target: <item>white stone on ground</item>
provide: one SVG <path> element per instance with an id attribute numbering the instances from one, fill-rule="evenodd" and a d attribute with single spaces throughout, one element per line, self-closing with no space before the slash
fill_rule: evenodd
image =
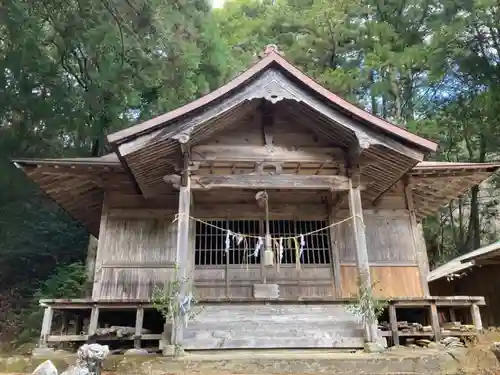
<path id="1" fill-rule="evenodd" d="M 58 375 L 58 370 L 50 360 L 47 360 L 39 365 L 33 372 L 32 375 Z"/>

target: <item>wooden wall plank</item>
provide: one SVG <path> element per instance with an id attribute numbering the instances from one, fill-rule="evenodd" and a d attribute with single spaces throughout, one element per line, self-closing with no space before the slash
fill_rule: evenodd
<path id="1" fill-rule="evenodd" d="M 257 111 L 252 111 L 243 118 L 235 122 L 223 131 L 215 134 L 202 143 L 207 144 L 235 145 L 235 144 L 260 146 L 265 144 L 261 124 L 261 114 Z M 322 137 L 306 127 L 294 120 L 283 116 L 277 111 L 274 115 L 272 131 L 273 140 L 273 144 L 280 147 L 289 147 L 292 145 L 299 147 L 315 146 L 319 147 L 332 146 Z"/>
<path id="2" fill-rule="evenodd" d="M 258 207 L 256 203 L 240 204 L 223 204 L 218 203 L 214 204 L 197 204 L 194 214 L 195 217 L 205 219 L 234 219 L 255 220 L 264 219 L 264 214 L 263 209 Z M 323 204 L 270 204 L 269 210 L 271 220 L 327 220 L 328 216 L 327 207 Z"/>
<path id="3" fill-rule="evenodd" d="M 419 266 L 419 271 L 422 288 L 425 295 L 429 297 L 429 286 L 427 280 L 429 269 L 427 251 L 425 241 L 423 237 L 423 231 L 420 231 L 421 228 L 417 222 L 414 204 L 414 199 L 411 186 L 407 184 L 405 187 L 405 196 L 407 205 L 409 212 L 410 226 L 415 254 L 415 258 Z"/>
<path id="4" fill-rule="evenodd" d="M 171 225 L 171 218 L 157 218 L 151 214 L 154 208 L 148 205 L 142 219 L 133 219 L 104 215 L 102 236 L 96 264 L 96 274 L 101 275 L 95 281 L 94 298 L 138 298 L 149 298 L 148 294 L 155 282 L 163 282 L 169 277 L 171 266 L 175 261 L 176 225 Z M 370 264 L 410 266 L 415 263 L 414 255 L 405 237 L 408 233 L 409 217 L 408 210 L 364 209 Z M 289 268 L 282 266 L 279 274 L 274 270 L 267 270 L 269 283 L 274 279 L 280 286 L 282 296 L 306 295 L 313 296 L 335 295 L 331 279 L 331 264 L 319 267 L 303 266 L 300 271 L 295 270 L 295 265 Z M 271 206 L 271 219 L 297 219 L 328 220 L 328 205 L 319 202 L 312 205 L 305 202 L 315 195 L 297 193 L 297 199 L 305 203 L 286 204 L 280 202 Z M 200 204 L 197 198 L 193 216 L 201 218 L 221 218 L 263 219 L 263 212 L 255 203 L 233 204 L 207 204 L 202 199 Z M 224 269 L 196 269 L 190 279 L 194 279 L 196 292 L 200 297 L 220 297 L 225 296 Z M 260 267 L 256 270 L 245 270 L 238 266 L 229 270 L 229 294 L 235 296 L 252 296 L 252 282 L 260 282 Z M 352 246 L 352 231 L 347 222 L 335 228 L 334 243 L 344 266 L 353 265 L 355 259 L 349 251 Z M 356 288 L 355 278 L 353 287 L 344 270 L 340 272 L 343 288 L 342 295 Z M 194 267 L 194 224 L 190 228 L 190 257 L 188 261 L 192 271 Z M 337 222 L 348 216 L 347 211 L 342 209 L 335 212 Z M 254 192 L 245 191 L 234 199 L 254 197 Z M 393 274 L 398 272 L 391 269 L 401 269 L 405 267 L 385 267 Z M 283 202 L 283 196 L 278 193 L 274 196 Z M 399 279 L 388 283 L 398 284 Z M 136 209 L 135 202 L 129 209 Z M 214 286 L 210 286 L 209 280 L 213 280 Z"/>
<path id="5" fill-rule="evenodd" d="M 94 289 L 93 298 L 99 299 L 128 298 L 150 298 L 155 285 L 161 285 L 173 275 L 173 268 L 175 263 L 177 230 L 177 225 L 170 219 L 154 219 L 149 218 L 137 219 L 129 219 L 113 217 L 106 217 L 104 234 L 98 250 L 97 267 L 99 271 L 98 287 Z"/>
<path id="6" fill-rule="evenodd" d="M 135 262 L 149 264 L 162 264 L 171 262 L 175 262 L 176 237 L 177 225 L 172 223 L 172 219 L 127 219 L 109 218 L 108 222 L 106 239 L 104 244 L 105 252 L 102 259 L 102 264 L 105 265 L 109 262 L 119 260 L 124 263 L 130 262 L 131 263 Z"/>
<path id="7" fill-rule="evenodd" d="M 280 287 L 280 296 L 284 297 L 299 296 L 334 296 L 334 291 L 331 281 L 331 270 L 330 265 L 316 266 L 303 266 L 298 271 L 294 265 L 292 266 L 281 266 L 279 270 L 275 269 L 266 269 L 266 274 L 267 282 L 272 283 L 277 283 Z M 223 297 L 225 294 L 225 266 L 213 267 L 195 268 L 195 274 L 194 287 L 196 294 L 202 297 Z M 248 267 L 244 266 L 231 266 L 228 271 L 230 296 L 237 297 L 251 297 L 253 285 L 260 282 L 261 278 L 260 271 L 260 265 L 249 265 Z"/>
<path id="8" fill-rule="evenodd" d="M 366 227 L 366 234 L 367 240 L 369 261 L 380 263 L 395 263 L 416 264 L 416 257 L 413 245 L 413 239 L 408 211 L 404 210 L 402 211 L 382 210 L 375 212 L 364 209 L 364 220 Z M 334 227 L 335 233 L 335 244 L 338 248 L 340 261 L 342 263 L 351 263 L 356 261 L 354 249 L 354 242 L 352 234 L 351 222 L 349 221 Z"/>
<path id="9" fill-rule="evenodd" d="M 99 299 L 103 300 L 110 299 L 150 299 L 155 286 L 162 286 L 164 282 L 171 279 L 174 274 L 173 266 L 170 268 L 164 268 L 160 269 L 156 268 L 149 269 L 135 268 L 120 268 L 116 267 L 103 269 L 103 274 L 100 292 Z"/>
<path id="10" fill-rule="evenodd" d="M 420 281 L 418 266 L 370 266 L 370 270 L 372 277 L 372 281 L 375 285 L 374 290 L 374 295 L 382 298 L 397 297 L 422 297 L 423 293 Z M 342 282 L 343 290 L 343 297 L 351 297 L 357 294 L 357 271 L 355 266 L 341 265 Z"/>

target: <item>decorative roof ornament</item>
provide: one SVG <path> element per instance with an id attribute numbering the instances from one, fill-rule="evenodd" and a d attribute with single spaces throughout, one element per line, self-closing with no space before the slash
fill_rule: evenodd
<path id="1" fill-rule="evenodd" d="M 279 47 L 275 44 L 270 44 L 266 45 L 263 51 L 263 52 L 260 53 L 260 58 L 263 58 L 271 54 L 271 53 L 275 53 L 281 56 L 284 56 L 284 53 L 277 48 Z"/>

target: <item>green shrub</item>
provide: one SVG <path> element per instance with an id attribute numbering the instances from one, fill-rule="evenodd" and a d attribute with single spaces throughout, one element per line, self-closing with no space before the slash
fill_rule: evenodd
<path id="1" fill-rule="evenodd" d="M 43 316 L 43 310 L 39 305 L 39 300 L 45 298 L 82 298 L 85 292 L 86 278 L 86 269 L 84 264 L 80 262 L 70 264 L 57 267 L 51 276 L 41 284 L 40 288 L 35 293 L 30 307 L 24 310 L 22 314 L 24 322 L 24 326 L 22 331 L 15 341 L 16 346 L 33 340 L 39 333 Z"/>

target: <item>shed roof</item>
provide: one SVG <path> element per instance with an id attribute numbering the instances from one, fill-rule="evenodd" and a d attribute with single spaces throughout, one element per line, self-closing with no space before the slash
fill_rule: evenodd
<path id="1" fill-rule="evenodd" d="M 452 200 L 458 198 L 464 194 L 474 186 L 479 184 L 488 178 L 500 168 L 500 162 L 481 163 L 455 162 L 424 161 L 417 164 L 409 173 L 414 196 L 416 213 L 419 219 L 435 213 L 440 208 L 444 206 Z"/>
<path id="2" fill-rule="evenodd" d="M 433 270 L 428 275 L 428 282 L 430 282 L 441 279 L 450 275 L 462 272 L 475 266 L 478 259 L 490 259 L 500 255 L 500 241 L 496 242 L 455 258 L 441 266 L 440 266 Z"/>
<path id="3" fill-rule="evenodd" d="M 20 168 L 51 198 L 61 206 L 72 216 L 81 222 L 94 234 L 98 235 L 101 209 L 105 187 L 110 186 L 119 188 L 125 194 L 136 194 L 133 183 L 120 162 L 116 154 L 112 153 L 98 158 L 35 159 L 17 159 L 13 162 Z M 421 162 L 410 171 L 411 184 L 414 197 L 416 214 L 419 219 L 433 213 L 452 199 L 460 196 L 473 186 L 487 178 L 499 168 L 500 164 L 490 163 L 485 164 L 469 163 Z"/>

